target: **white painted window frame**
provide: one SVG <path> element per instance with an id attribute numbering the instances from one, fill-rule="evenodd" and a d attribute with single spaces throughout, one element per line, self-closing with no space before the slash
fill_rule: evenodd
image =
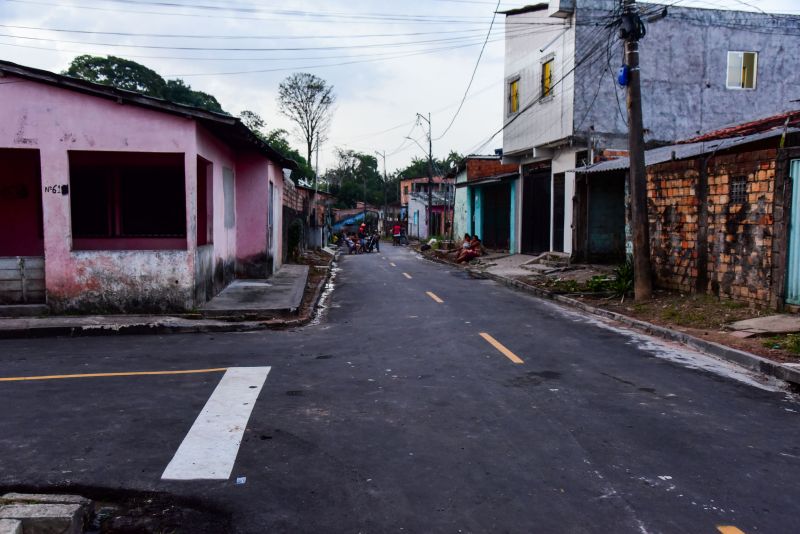
<path id="1" fill-rule="evenodd" d="M 727 51 L 726 58 L 726 67 L 725 71 L 726 75 L 726 88 L 730 90 L 738 90 L 749 91 L 756 90 L 758 83 L 758 71 L 759 55 L 758 51 L 736 50 Z M 731 54 L 738 54 L 743 64 L 744 54 L 754 54 L 754 62 L 753 85 L 752 87 L 741 87 L 741 79 L 739 85 L 730 85 L 729 83 L 728 74 L 730 65 Z"/>

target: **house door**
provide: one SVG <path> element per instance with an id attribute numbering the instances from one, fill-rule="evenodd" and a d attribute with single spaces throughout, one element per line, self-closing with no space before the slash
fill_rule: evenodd
<path id="1" fill-rule="evenodd" d="M 483 241 L 485 246 L 490 249 L 507 250 L 509 246 L 510 222 L 510 186 L 506 183 L 491 185 L 483 187 L 485 205 L 483 225 Z"/>
<path id="2" fill-rule="evenodd" d="M 800 160 L 792 160 L 790 166 L 790 177 L 792 181 L 792 196 L 788 262 L 786 276 L 786 302 L 790 304 L 800 305 Z"/>
<path id="3" fill-rule="evenodd" d="M 551 171 L 549 167 L 535 169 L 523 169 L 523 186 L 521 240 L 521 253 L 538 254 L 550 250 L 551 223 Z"/>
<path id="4" fill-rule="evenodd" d="M 557 173 L 553 175 L 553 238 L 552 251 L 563 252 L 564 246 L 565 198 L 565 173 Z"/>
<path id="5" fill-rule="evenodd" d="M 0 304 L 45 303 L 43 217 L 39 151 L 30 149 L 0 149 Z M 67 193 L 59 188 L 48 188 L 48 194 L 61 195 Z"/>

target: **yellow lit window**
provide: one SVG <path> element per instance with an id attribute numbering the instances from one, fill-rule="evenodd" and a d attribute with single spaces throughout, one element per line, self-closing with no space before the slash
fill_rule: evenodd
<path id="1" fill-rule="evenodd" d="M 727 79 L 726 86 L 730 89 L 755 89 L 756 85 L 757 57 L 757 52 L 750 52 L 728 51 Z"/>
<path id="2" fill-rule="evenodd" d="M 509 90 L 509 113 L 515 113 L 519 111 L 519 80 L 515 80 L 510 83 Z"/>
<path id="3" fill-rule="evenodd" d="M 553 64 L 555 60 L 551 59 L 542 64 L 542 71 L 541 96 L 544 97 L 550 96 L 552 92 L 552 82 Z"/>

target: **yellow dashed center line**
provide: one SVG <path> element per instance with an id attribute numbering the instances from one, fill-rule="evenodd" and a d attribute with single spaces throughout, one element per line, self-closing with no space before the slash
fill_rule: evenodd
<path id="1" fill-rule="evenodd" d="M 195 374 L 200 373 L 225 372 L 228 368 L 211 368 L 207 369 L 183 370 L 161 371 L 126 372 L 104 373 L 82 374 L 49 375 L 16 377 L 0 377 L 0 382 L 44 380 L 62 379 L 85 378 L 111 377 L 134 376 L 163 375 Z"/>
<path id="2" fill-rule="evenodd" d="M 437 303 L 443 303 L 444 301 L 432 292 L 428 291 L 427 290 L 426 294 Z"/>
<path id="3" fill-rule="evenodd" d="M 738 528 L 734 526 L 717 526 L 718 531 L 723 534 L 745 534 L 743 531 Z"/>
<path id="4" fill-rule="evenodd" d="M 403 272 L 405 273 L 401 273 L 408 279 L 412 279 L 412 276 L 407 273 Z"/>
<path id="5" fill-rule="evenodd" d="M 392 267 L 396 267 L 396 264 L 392 262 L 390 262 L 390 264 Z"/>
<path id="6" fill-rule="evenodd" d="M 499 342 L 489 334 L 484 332 L 479 335 L 500 352 L 513 362 L 517 364 L 522 364 L 525 362 L 510 350 Z"/>

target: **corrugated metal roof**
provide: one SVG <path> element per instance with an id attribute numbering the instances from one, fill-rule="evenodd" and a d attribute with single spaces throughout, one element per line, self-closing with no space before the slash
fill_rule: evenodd
<path id="1" fill-rule="evenodd" d="M 678 144 L 652 149 L 645 152 L 645 165 L 649 166 L 673 160 L 679 160 L 716 152 L 737 146 L 755 142 L 784 134 L 782 127 L 768 131 L 754 134 L 715 140 L 698 142 L 686 144 Z M 594 173 L 628 169 L 630 165 L 629 158 L 614 159 L 575 169 L 577 173 Z M 795 133 L 800 131 L 798 128 L 788 128 L 787 133 Z"/>

